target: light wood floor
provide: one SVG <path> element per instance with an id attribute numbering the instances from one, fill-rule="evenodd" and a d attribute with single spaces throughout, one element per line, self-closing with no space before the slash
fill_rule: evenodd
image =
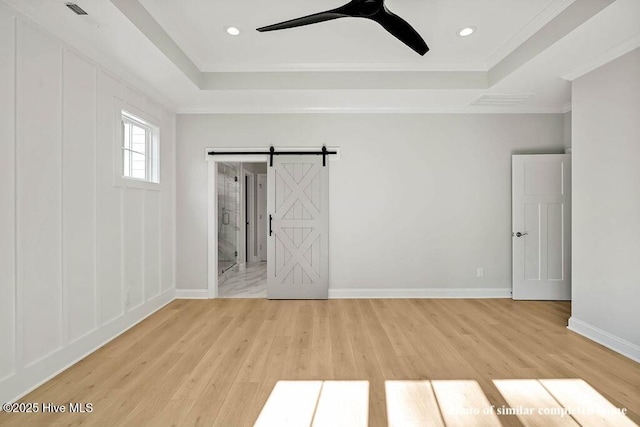
<path id="1" fill-rule="evenodd" d="M 143 322 L 25 397 L 23 402 L 92 402 L 95 410 L 89 414 L 0 415 L 0 424 L 25 425 L 32 423 L 64 425 L 169 425 L 238 426 L 253 425 L 278 380 L 364 380 L 369 382 L 369 426 L 387 426 L 387 407 L 390 397 L 385 394 L 385 380 L 475 380 L 489 402 L 497 407 L 510 405 L 492 381 L 500 379 L 541 379 L 574 378 L 583 379 L 615 406 L 628 408 L 630 419 L 640 424 L 640 365 L 567 330 L 565 326 L 570 315 L 570 304 L 557 302 L 516 302 L 509 300 L 362 300 L 286 301 L 217 299 L 213 300 L 176 300 Z M 499 421 L 506 426 L 523 425 L 517 416 L 500 416 Z"/>

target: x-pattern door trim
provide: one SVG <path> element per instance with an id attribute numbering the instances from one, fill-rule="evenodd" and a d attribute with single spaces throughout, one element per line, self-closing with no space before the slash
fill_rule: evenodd
<path id="1" fill-rule="evenodd" d="M 311 167 L 303 177 L 301 181 L 297 183 L 288 171 L 284 173 L 278 172 L 278 176 L 282 179 L 291 192 L 276 211 L 274 219 L 277 221 L 274 226 L 277 237 L 289 252 L 292 256 L 275 274 L 276 279 L 280 281 L 287 277 L 298 264 L 314 283 L 317 283 L 320 279 L 312 266 L 303 256 L 311 247 L 315 242 L 319 235 L 316 222 L 320 213 L 314 204 L 304 192 L 318 176 L 320 172 L 320 165 L 317 163 L 311 163 Z M 296 246 L 294 242 L 283 230 L 285 221 L 290 226 L 300 225 L 314 229 L 303 241 L 300 246 Z M 309 220 L 298 219 L 294 220 L 287 220 L 282 218 L 297 201 L 301 201 L 303 207 L 307 209 L 314 218 Z"/>
<path id="2" fill-rule="evenodd" d="M 275 233 L 282 243 L 292 255 L 290 259 L 275 273 L 276 278 L 279 280 L 286 278 L 293 268 L 298 264 L 300 265 L 314 283 L 317 283 L 320 279 L 315 270 L 304 257 L 304 255 L 312 246 L 316 241 L 319 235 L 319 233 L 316 228 L 306 237 L 301 245 L 297 247 L 287 234 L 284 233 L 281 226 L 276 226 L 276 230 L 283 231 L 280 233 Z"/>
<path id="3" fill-rule="evenodd" d="M 273 218 L 272 224 L 274 235 L 269 238 L 268 298 L 327 298 L 328 292 L 328 182 L 327 167 L 323 168 L 321 159 L 298 156 L 283 156 L 275 159 L 274 168 L 269 170 L 270 178 L 269 203 Z"/>
<path id="4" fill-rule="evenodd" d="M 310 210 L 311 215 L 315 218 L 321 215 L 321 214 L 313 203 L 304 192 L 306 189 L 320 173 L 320 165 L 315 163 L 309 170 L 298 185 L 289 173 L 278 173 L 278 176 L 282 178 L 285 183 L 292 191 L 289 195 L 277 209 L 274 215 L 275 219 L 283 219 L 280 217 L 284 216 L 297 200 L 301 201 L 304 207 Z"/>

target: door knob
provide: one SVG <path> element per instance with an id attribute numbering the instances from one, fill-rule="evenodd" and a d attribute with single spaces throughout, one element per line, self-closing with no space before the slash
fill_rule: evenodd
<path id="1" fill-rule="evenodd" d="M 524 233 L 518 232 L 514 235 L 517 237 L 521 237 L 527 235 L 529 234 L 525 232 Z"/>

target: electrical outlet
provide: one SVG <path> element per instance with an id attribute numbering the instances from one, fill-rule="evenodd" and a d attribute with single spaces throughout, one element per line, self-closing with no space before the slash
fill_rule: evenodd
<path id="1" fill-rule="evenodd" d="M 477 268 L 477 277 L 480 278 L 484 277 L 484 272 L 483 268 Z"/>

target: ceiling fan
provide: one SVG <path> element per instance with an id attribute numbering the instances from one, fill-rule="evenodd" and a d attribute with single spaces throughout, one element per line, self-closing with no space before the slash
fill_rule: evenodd
<path id="1" fill-rule="evenodd" d="M 430 50 L 423 39 L 412 26 L 404 20 L 387 9 L 383 0 L 352 0 L 348 3 L 335 9 L 298 18 L 267 26 L 256 29 L 261 32 L 271 31 L 307 25 L 340 18 L 347 17 L 365 18 L 377 22 L 390 33 L 409 47 L 422 56 Z"/>

